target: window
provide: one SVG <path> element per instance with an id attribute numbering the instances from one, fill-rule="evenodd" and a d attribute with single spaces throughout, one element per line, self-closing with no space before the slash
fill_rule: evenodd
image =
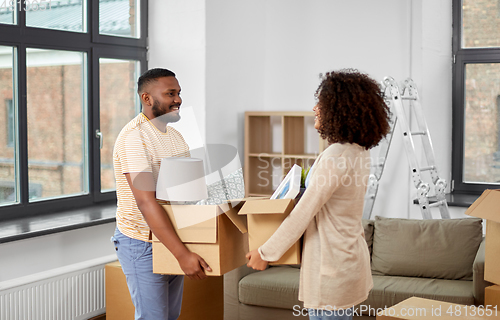
<path id="1" fill-rule="evenodd" d="M 139 106 L 139 98 L 137 94 L 136 82 L 139 75 L 139 66 L 137 62 L 127 60 L 99 58 L 100 78 L 100 117 L 102 140 L 102 146 L 100 151 L 101 157 L 101 192 L 115 190 L 115 184 L 112 154 L 114 142 L 122 128 L 140 111 Z"/>
<path id="2" fill-rule="evenodd" d="M 119 1 L 99 0 L 99 34 L 112 35 L 126 37 L 140 38 L 140 30 L 138 27 L 140 24 L 140 6 L 137 0 L 123 1 Z"/>
<path id="3" fill-rule="evenodd" d="M 85 9 L 84 5 L 87 2 L 83 0 L 53 0 L 27 1 L 23 0 L 22 4 L 24 8 L 22 8 L 26 13 L 26 25 L 31 27 L 78 32 L 86 32 Z M 125 1 L 116 1 L 120 3 Z"/>
<path id="4" fill-rule="evenodd" d="M 13 71 L 13 58 L 16 50 L 12 47 L 0 45 L 0 101 L 4 103 L 0 111 L 0 126 L 2 129 L 0 133 L 0 206 L 10 204 L 16 204 L 19 200 L 18 189 L 19 179 L 19 175 L 17 163 L 17 158 L 18 150 L 16 146 L 16 136 L 17 128 L 16 124 L 15 91 L 15 74 Z"/>
<path id="5" fill-rule="evenodd" d="M 453 139 L 452 162 L 452 176 L 454 192 L 478 194 L 488 188 L 500 188 L 500 108 L 499 104 L 500 88 L 500 26 L 500 1 L 478 0 L 453 0 L 453 50 L 454 58 L 453 73 Z"/>
<path id="6" fill-rule="evenodd" d="M 116 200 L 112 161 L 112 152 L 114 141 L 121 128 L 140 111 L 136 90 L 137 77 L 147 68 L 146 54 L 147 22 L 147 0 L 36 0 L 25 3 L 30 7 L 20 7 L 20 3 L 13 1 L 15 8 L 0 8 L 0 102 L 5 105 L 0 111 L 0 121 L 4 129 L 0 134 L 0 220 L 45 214 Z"/>
<path id="7" fill-rule="evenodd" d="M 29 198 L 29 201 L 60 197 L 69 195 L 88 194 L 88 166 L 85 155 L 85 148 L 88 134 L 84 119 L 88 118 L 86 114 L 87 107 L 85 98 L 87 87 L 84 83 L 84 63 L 87 55 L 83 52 L 37 49 L 27 48 L 26 52 L 27 78 L 27 112 L 28 146 L 28 177 L 30 185 L 34 183 L 42 185 L 42 194 L 40 198 Z"/>

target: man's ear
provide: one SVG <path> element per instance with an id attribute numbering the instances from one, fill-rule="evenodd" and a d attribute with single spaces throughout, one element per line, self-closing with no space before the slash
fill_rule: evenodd
<path id="1" fill-rule="evenodd" d="M 142 103 L 143 104 L 148 106 L 152 106 L 153 102 L 150 95 L 146 92 L 142 92 L 140 96 Z"/>

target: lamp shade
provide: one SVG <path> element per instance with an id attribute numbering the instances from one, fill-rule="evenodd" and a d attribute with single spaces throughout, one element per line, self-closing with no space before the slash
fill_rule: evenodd
<path id="1" fill-rule="evenodd" d="M 203 164 L 202 159 L 192 158 L 171 157 L 162 159 L 156 187 L 156 195 L 157 199 L 172 201 L 199 201 L 208 197 Z"/>

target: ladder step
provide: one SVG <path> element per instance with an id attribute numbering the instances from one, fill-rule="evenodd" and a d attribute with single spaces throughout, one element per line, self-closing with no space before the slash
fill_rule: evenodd
<path id="1" fill-rule="evenodd" d="M 434 170 L 435 168 L 435 166 L 428 166 L 430 167 L 426 167 L 420 168 L 420 171 L 427 171 Z"/>
<path id="2" fill-rule="evenodd" d="M 408 97 L 404 96 L 400 98 L 403 100 L 418 100 L 414 97 Z"/>
<path id="3" fill-rule="evenodd" d="M 418 135 L 426 135 L 426 132 L 422 131 L 417 131 L 419 132 L 411 132 L 411 135 L 415 136 Z"/>
<path id="4" fill-rule="evenodd" d="M 431 207 L 436 207 L 444 205 L 446 202 L 446 200 L 442 200 L 438 201 L 434 203 L 429 204 L 428 206 Z"/>

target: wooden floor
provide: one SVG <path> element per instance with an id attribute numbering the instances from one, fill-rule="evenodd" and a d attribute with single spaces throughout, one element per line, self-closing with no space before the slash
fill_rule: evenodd
<path id="1" fill-rule="evenodd" d="M 106 318 L 106 314 L 102 314 L 102 315 L 97 316 L 90 319 L 88 320 L 105 320 Z"/>

